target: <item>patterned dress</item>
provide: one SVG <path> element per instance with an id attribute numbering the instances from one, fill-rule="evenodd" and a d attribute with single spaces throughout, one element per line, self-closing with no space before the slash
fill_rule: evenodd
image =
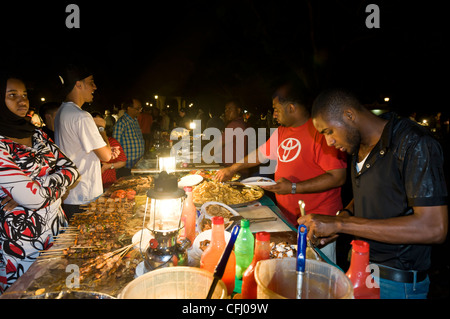
<path id="1" fill-rule="evenodd" d="M 29 268 L 39 255 L 39 251 L 49 249 L 53 243 L 53 237 L 61 232 L 61 227 L 67 226 L 67 219 L 61 207 L 61 198 L 69 187 L 78 179 L 79 175 L 76 167 L 70 159 L 66 157 L 52 141 L 48 139 L 47 134 L 37 129 L 32 136 L 32 147 L 16 143 L 5 137 L 0 135 L 0 201 L 9 196 L 18 204 L 16 208 L 7 212 L 0 206 L 0 295 L 23 274 Z"/>

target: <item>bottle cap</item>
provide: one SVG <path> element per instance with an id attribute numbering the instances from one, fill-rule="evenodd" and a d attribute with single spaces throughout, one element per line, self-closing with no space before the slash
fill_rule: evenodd
<path id="1" fill-rule="evenodd" d="M 256 240 L 261 241 L 269 241 L 270 239 L 270 233 L 268 232 L 258 232 L 256 235 Z"/>
<path id="2" fill-rule="evenodd" d="M 211 218 L 212 224 L 217 225 L 224 224 L 224 220 L 222 216 L 214 216 Z"/>
<path id="3" fill-rule="evenodd" d="M 369 251 L 369 243 L 366 242 L 361 240 L 352 240 L 352 242 L 351 242 L 353 250 L 360 253 L 368 253 Z"/>
<path id="4" fill-rule="evenodd" d="M 240 223 L 241 227 L 246 227 L 247 229 L 250 225 L 250 224 L 249 220 L 245 219 L 242 219 Z"/>

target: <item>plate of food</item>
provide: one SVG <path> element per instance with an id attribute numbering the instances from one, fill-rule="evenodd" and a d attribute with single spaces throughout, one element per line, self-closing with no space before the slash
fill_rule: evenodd
<path id="1" fill-rule="evenodd" d="M 231 207 L 239 207 L 246 206 L 255 202 L 262 198 L 264 194 L 264 190 L 258 186 L 249 186 L 238 183 L 239 184 L 224 183 L 213 181 L 205 181 L 193 187 L 193 200 L 195 205 L 199 207 L 203 205 L 204 203 L 212 201 L 223 203 Z"/>
<path id="2" fill-rule="evenodd" d="M 275 185 L 276 183 L 275 181 L 269 178 L 265 177 L 255 176 L 257 177 L 250 177 L 241 181 L 242 184 L 249 186 L 266 186 Z"/>
<path id="3" fill-rule="evenodd" d="M 203 181 L 203 177 L 201 175 L 193 174 L 195 175 L 190 174 L 181 178 L 178 182 L 178 187 L 182 188 L 183 187 L 190 186 L 194 186 L 198 184 Z"/>
<path id="4" fill-rule="evenodd" d="M 195 239 L 190 252 L 190 257 L 194 260 L 198 262 L 199 262 L 202 254 L 205 249 L 209 246 L 211 239 L 212 234 L 212 230 L 211 229 L 203 232 L 198 235 Z M 225 240 L 227 244 L 231 237 L 231 233 L 227 231 L 225 231 Z"/>
<path id="5" fill-rule="evenodd" d="M 201 232 L 211 229 L 211 218 L 214 216 L 222 216 L 224 219 L 224 228 L 227 229 L 234 223 L 229 219 L 233 216 L 240 216 L 240 214 L 227 205 L 219 202 L 210 201 L 212 202 L 207 202 L 202 205 L 200 209 L 200 215 L 198 220 L 199 230 Z"/>

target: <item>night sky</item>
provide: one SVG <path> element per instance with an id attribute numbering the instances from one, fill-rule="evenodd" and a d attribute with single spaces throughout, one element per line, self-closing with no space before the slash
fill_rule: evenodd
<path id="1" fill-rule="evenodd" d="M 444 1 L 429 1 L 421 5 L 414 1 L 255 1 L 244 0 L 236 1 L 77 1 L 33 1 L 2 3 L 0 7 L 1 49 L 1 69 L 23 70 L 30 80 L 31 105 L 37 106 L 41 104 L 40 97 L 45 96 L 47 100 L 57 99 L 58 69 L 72 59 L 82 60 L 92 65 L 98 89 L 91 107 L 100 110 L 119 105 L 130 94 L 137 95 L 144 101 L 150 101 L 155 94 L 167 96 L 180 96 L 202 108 L 215 107 L 222 108 L 226 99 L 233 96 L 241 98 L 250 110 L 265 110 L 271 107 L 271 97 L 275 85 L 285 78 L 295 78 L 303 84 L 305 90 L 312 98 L 324 88 L 331 86 L 344 86 L 356 92 L 364 103 L 382 103 L 385 96 L 390 96 L 389 108 L 405 114 L 413 110 L 422 113 L 445 111 L 448 107 L 447 91 L 448 61 L 448 26 Z M 80 7 L 80 29 L 68 29 L 65 24 L 66 6 L 74 2 Z M 380 7 L 380 28 L 366 28 L 366 8 L 372 2 Z"/>

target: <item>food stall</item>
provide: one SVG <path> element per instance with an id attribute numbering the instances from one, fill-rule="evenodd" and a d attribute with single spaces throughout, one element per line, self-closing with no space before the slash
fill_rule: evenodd
<path id="1" fill-rule="evenodd" d="M 247 219 L 268 217 L 269 221 L 251 224 L 250 230 L 254 233 L 264 231 L 269 232 L 272 249 L 270 258 L 296 257 L 297 230 L 287 223 L 278 208 L 259 186 L 240 184 L 240 176 L 236 175 L 231 182 L 219 183 L 213 180 L 215 173 L 220 169 L 220 165 L 203 163 L 187 164 L 188 160 L 182 158 L 168 159 L 167 152 L 160 151 L 143 157 L 132 170 L 132 175 L 120 178 L 96 200 L 85 205 L 84 212 L 73 216 L 64 232 L 57 236 L 52 247 L 42 252 L 35 262 L 0 298 L 4 299 L 13 298 L 95 298 L 117 298 L 126 285 L 150 271 L 144 264 L 152 242 L 145 225 L 146 215 L 153 199 L 149 199 L 149 194 L 155 187 L 155 179 L 159 174 L 169 172 L 178 182 L 178 188 L 188 185 L 193 186 L 194 203 L 197 208 L 196 241 L 186 252 L 188 257 L 185 266 L 198 268 L 201 255 L 206 242 L 211 238 L 206 237 L 208 221 L 206 209 L 210 204 L 218 204 L 228 209 L 228 214 L 241 216 Z M 321 255 L 308 247 L 307 258 L 322 261 Z M 240 292 L 240 281 L 236 280 L 236 289 L 227 297 L 232 297 Z"/>
<path id="2" fill-rule="evenodd" d="M 124 286 L 135 278 L 137 269 L 143 258 L 133 238 L 142 228 L 143 213 L 146 205 L 146 191 L 153 187 L 153 175 L 137 174 L 119 180 L 106 191 L 101 197 L 86 205 L 84 212 L 73 217 L 70 221 L 66 230 L 55 239 L 54 245 L 48 251 L 43 251 L 27 272 L 22 275 L 0 298 L 33 298 L 37 296 L 69 290 L 90 292 L 92 296 L 109 296 L 116 297 Z M 268 222 L 269 226 L 274 223 L 279 227 L 285 227 L 283 231 L 271 232 L 271 240 L 275 243 L 296 244 L 296 233 L 286 225 L 279 214 L 279 210 L 267 196 L 260 196 L 259 201 L 253 201 L 248 205 L 243 204 L 234 208 L 238 211 L 249 214 L 252 206 L 260 210 L 266 209 L 279 218 L 276 222 Z M 211 171 L 196 170 L 197 175 L 211 176 Z M 267 230 L 262 222 L 256 230 Z M 198 247 L 193 247 L 192 254 L 198 253 Z M 204 186 L 214 182 L 205 179 Z"/>

